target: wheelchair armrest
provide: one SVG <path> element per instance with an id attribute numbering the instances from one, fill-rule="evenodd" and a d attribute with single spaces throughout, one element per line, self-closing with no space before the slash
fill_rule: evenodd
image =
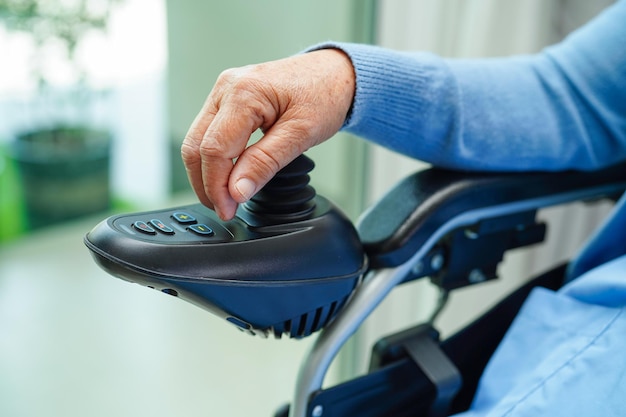
<path id="1" fill-rule="evenodd" d="M 511 206 L 510 213 L 516 212 L 516 208 L 530 210 L 580 200 L 586 200 L 617 196 L 626 189 L 626 162 L 602 170 L 587 172 L 572 171 L 553 173 L 538 172 L 526 173 L 492 173 L 455 171 L 437 168 L 428 169 L 411 175 L 399 183 L 361 217 L 357 228 L 372 267 L 376 268 L 397 266 L 405 262 L 439 229 L 447 222 L 462 214 L 489 208 Z"/>

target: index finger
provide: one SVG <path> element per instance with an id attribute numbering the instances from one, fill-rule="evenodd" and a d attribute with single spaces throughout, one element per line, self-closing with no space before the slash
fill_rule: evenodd
<path id="1" fill-rule="evenodd" d="M 233 160 L 243 153 L 253 132 L 261 126 L 262 120 L 251 107 L 239 104 L 236 100 L 227 100 L 220 108 L 213 118 L 204 135 L 200 148 L 203 191 L 219 216 L 225 220 L 233 218 L 238 204 L 232 197 L 229 191 L 228 185 L 233 166 Z"/>
<path id="2" fill-rule="evenodd" d="M 190 185 L 202 204 L 213 209 L 213 204 L 208 198 L 204 191 L 202 175 L 202 158 L 200 149 L 206 130 L 214 118 L 218 108 L 213 103 L 211 95 L 209 95 L 202 108 L 193 121 L 183 141 L 181 148 L 181 155 L 189 181 Z"/>

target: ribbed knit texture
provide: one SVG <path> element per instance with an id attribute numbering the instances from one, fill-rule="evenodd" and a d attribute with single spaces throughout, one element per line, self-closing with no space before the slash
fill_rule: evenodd
<path id="1" fill-rule="evenodd" d="M 351 113 L 344 126 L 345 130 L 402 153 L 437 165 L 465 169 L 498 170 L 529 170 L 596 169 L 626 158 L 626 1 L 622 0 L 562 43 L 535 55 L 503 58 L 465 60 L 445 59 L 426 52 L 406 53 L 373 46 L 342 43 L 325 43 L 312 48 L 340 48 L 352 59 L 356 74 L 356 92 Z"/>

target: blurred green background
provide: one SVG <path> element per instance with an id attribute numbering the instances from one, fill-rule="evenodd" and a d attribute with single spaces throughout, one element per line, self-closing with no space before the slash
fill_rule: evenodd
<path id="1" fill-rule="evenodd" d="M 47 0 L 1 0 L 0 5 L 0 37 L 10 49 L 26 45 L 31 50 L 15 62 L 22 66 L 19 82 L 0 90 L 0 104 L 5 115 L 0 131 L 0 151 L 2 156 L 0 208 L 3 220 L 0 229 L 0 243 L 30 231 L 95 213 L 160 205 L 189 189 L 179 150 L 182 139 L 220 72 L 227 68 L 275 59 L 298 53 L 308 46 L 327 40 L 372 42 L 376 6 L 373 1 L 274 1 L 254 2 L 239 0 L 226 2 L 185 0 L 151 3 L 149 14 L 142 14 L 141 0 L 75 1 Z M 363 168 L 366 144 L 341 133 L 341 138 L 310 151 L 318 167 L 313 174 L 313 184 L 320 192 L 338 203 L 350 216 L 356 216 L 363 207 Z M 101 132 L 109 142 L 93 139 Z M 97 57 L 92 51 L 99 46 L 104 52 Z M 132 24 L 147 30 L 132 32 Z M 138 63 L 147 63 L 138 71 Z"/>
<path id="2" fill-rule="evenodd" d="M 0 329 L 0 415 L 13 417 L 60 416 L 219 416 L 268 415 L 290 399 L 299 363 L 315 336 L 302 341 L 260 339 L 247 336 L 196 307 L 108 276 L 94 264 L 82 242 L 83 235 L 111 213 L 155 209 L 197 201 L 188 185 L 180 157 L 181 141 L 220 72 L 227 68 L 280 58 L 298 53 L 312 44 L 327 40 L 372 42 L 375 3 L 371 1 L 320 1 L 74 0 L 0 0 L 0 50 L 11 65 L 0 65 Z M 309 153 L 316 163 L 311 182 L 320 194 L 332 199 L 354 219 L 363 206 L 365 143 L 344 134 Z M 328 378 L 335 379 L 343 372 L 340 359 Z"/>

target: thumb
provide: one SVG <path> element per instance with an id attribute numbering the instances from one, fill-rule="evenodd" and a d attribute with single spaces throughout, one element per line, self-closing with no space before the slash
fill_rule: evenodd
<path id="1" fill-rule="evenodd" d="M 246 149 L 238 158 L 229 178 L 229 192 L 232 198 L 238 203 L 243 203 L 249 200 L 283 168 L 295 159 L 310 147 L 309 142 L 313 142 L 309 137 L 300 135 L 289 134 L 289 129 L 279 129 L 275 126 L 260 140 Z"/>

